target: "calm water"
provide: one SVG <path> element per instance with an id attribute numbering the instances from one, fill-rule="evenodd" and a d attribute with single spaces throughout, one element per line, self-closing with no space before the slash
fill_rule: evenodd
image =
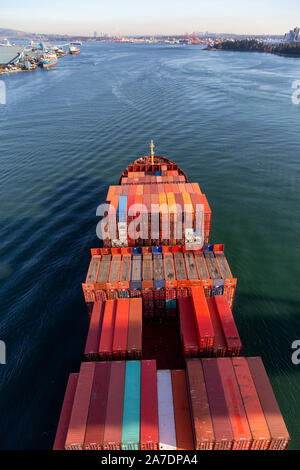
<path id="1" fill-rule="evenodd" d="M 198 182 L 210 201 L 213 212 L 212 242 L 225 243 L 232 271 L 238 278 L 238 292 L 234 312 L 245 348 L 244 354 L 262 356 L 293 440 L 291 447 L 300 449 L 299 368 L 291 363 L 291 342 L 300 338 L 299 287 L 299 239 L 300 233 L 299 190 L 300 106 L 292 105 L 292 81 L 300 78 L 300 60 L 261 54 L 203 51 L 196 47 L 174 47 L 143 45 L 83 45 L 81 55 L 62 58 L 55 70 L 5 76 L 7 106 L 0 106 L 0 154 L 1 164 L 0 187 L 0 291 L 1 303 L 0 338 L 7 344 L 7 365 L 0 367 L 0 442 L 2 448 L 50 448 L 53 442 L 68 373 L 78 370 L 88 325 L 81 287 L 89 262 L 89 248 L 98 244 L 95 234 L 97 205 L 103 201 L 109 184 L 116 184 L 120 173 L 129 162 L 148 152 L 148 142 L 152 137 L 157 145 L 157 153 L 173 159 L 184 168 L 191 180 Z"/>

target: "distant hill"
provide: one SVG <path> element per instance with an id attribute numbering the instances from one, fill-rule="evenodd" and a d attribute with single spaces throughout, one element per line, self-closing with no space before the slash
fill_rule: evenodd
<path id="1" fill-rule="evenodd" d="M 12 37 L 14 38 L 19 36 L 23 36 L 31 33 L 25 33 L 27 32 L 12 29 L 4 28 L 0 28 L 0 37 L 2 37 L 3 36 L 8 38 Z"/>

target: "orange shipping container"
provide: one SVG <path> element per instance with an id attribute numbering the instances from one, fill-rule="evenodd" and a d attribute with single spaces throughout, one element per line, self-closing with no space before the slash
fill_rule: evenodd
<path id="1" fill-rule="evenodd" d="M 102 326 L 99 348 L 99 355 L 100 359 L 111 359 L 112 357 L 113 340 L 114 336 L 114 330 L 116 310 L 116 300 L 107 300 L 105 304 L 104 316 Z"/>
<path id="2" fill-rule="evenodd" d="M 95 362 L 83 362 L 81 366 L 77 384 L 69 426 L 65 446 L 65 450 L 83 450 L 86 428 L 89 406 L 90 402 L 90 398 L 94 375 L 95 366 Z"/>
<path id="3" fill-rule="evenodd" d="M 129 314 L 128 331 L 127 348 L 129 357 L 138 359 L 142 357 L 142 303 L 142 298 L 129 298 Z"/>
<path id="4" fill-rule="evenodd" d="M 113 349 L 113 354 L 114 358 L 122 359 L 123 357 L 125 360 L 127 353 L 127 340 L 128 326 L 129 304 L 129 299 L 117 299 L 115 322 L 114 330 Z"/>
<path id="5" fill-rule="evenodd" d="M 174 412 L 176 434 L 177 450 L 194 450 L 193 436 L 190 412 L 189 408 L 189 404 L 186 381 L 185 370 L 171 370 L 173 398 Z"/>
<path id="6" fill-rule="evenodd" d="M 271 439 L 269 431 L 260 402 L 248 365 L 246 358 L 242 357 L 232 357 L 232 362 L 246 412 L 250 429 L 252 434 L 253 440 L 251 448 L 253 450 L 264 450 L 268 449 Z"/>
<path id="7" fill-rule="evenodd" d="M 203 288 L 202 286 L 196 287 L 191 287 L 193 307 L 194 308 L 195 320 L 198 337 L 200 349 L 200 352 L 204 352 L 208 353 L 212 352 L 214 345 L 214 333 L 213 326 L 211 321 L 210 314 L 207 304 Z"/>

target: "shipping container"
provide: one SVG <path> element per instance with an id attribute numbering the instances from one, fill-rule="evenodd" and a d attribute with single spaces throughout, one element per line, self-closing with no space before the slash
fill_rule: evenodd
<path id="1" fill-rule="evenodd" d="M 97 360 L 98 356 L 98 350 L 100 338 L 102 327 L 104 308 L 104 302 L 96 302 L 94 303 L 90 321 L 87 340 L 84 353 L 85 360 Z"/>
<path id="2" fill-rule="evenodd" d="M 116 300 L 107 300 L 105 303 L 104 314 L 103 318 L 101 335 L 100 339 L 99 348 L 99 358 L 102 360 L 108 360 L 112 359 L 113 353 L 113 344 L 114 332 L 116 309 Z"/>
<path id="3" fill-rule="evenodd" d="M 234 320 L 233 315 L 226 298 L 223 294 L 222 296 L 217 295 L 214 298 L 217 309 L 224 334 L 227 346 L 228 353 L 233 356 L 239 356 L 242 350 L 242 346 L 238 331 Z"/>
<path id="4" fill-rule="evenodd" d="M 194 253 L 192 252 L 185 252 L 184 255 L 185 265 L 186 267 L 187 277 L 189 281 L 194 281 L 190 284 L 197 285 L 202 285 L 198 275 L 195 263 Z M 200 282 L 195 282 L 195 281 L 199 281 Z"/>
<path id="5" fill-rule="evenodd" d="M 213 252 L 214 251 L 204 251 L 204 254 L 207 266 L 209 273 L 211 279 L 221 279 L 222 277 L 218 266 L 217 261 Z"/>
<path id="6" fill-rule="evenodd" d="M 111 364 L 111 370 L 109 386 L 104 435 L 103 442 L 103 448 L 106 450 L 121 450 L 122 440 L 122 426 L 123 418 L 124 396 L 125 374 L 126 361 L 113 361 Z"/>
<path id="7" fill-rule="evenodd" d="M 143 360 L 141 363 L 141 407 L 140 411 L 141 415 L 140 422 L 140 444 L 141 450 L 158 450 L 159 441 L 158 418 L 158 409 L 157 386 L 157 381 L 156 360 Z"/>
<path id="8" fill-rule="evenodd" d="M 111 263 L 111 254 L 103 254 L 102 257 L 99 270 L 98 273 L 96 283 L 96 290 L 106 290 L 106 286 L 108 281 Z M 103 299 L 98 299 L 101 300 Z"/>
<path id="9" fill-rule="evenodd" d="M 167 198 L 165 193 L 159 193 L 160 215 L 160 245 L 161 245 L 165 246 L 169 244 L 170 233 L 169 228 L 169 210 L 167 202 Z"/>
<path id="10" fill-rule="evenodd" d="M 160 290 L 162 290 L 162 296 L 158 297 L 163 299 L 165 298 L 164 293 L 165 285 L 164 270 L 163 257 L 161 252 L 159 253 L 155 253 L 154 251 L 153 256 L 153 279 L 154 289 L 155 291 Z"/>
<path id="11" fill-rule="evenodd" d="M 121 273 L 120 281 L 118 289 L 119 297 L 121 298 L 125 298 L 130 297 L 130 289 L 131 267 L 131 254 L 127 253 L 122 254 Z"/>
<path id="12" fill-rule="evenodd" d="M 194 312 L 195 321 L 198 338 L 200 353 L 205 354 L 211 354 L 214 346 L 214 333 L 213 326 L 211 321 L 210 314 L 207 304 L 203 288 L 202 286 L 198 287 L 191 287 L 192 296 L 192 300 Z"/>
<path id="13" fill-rule="evenodd" d="M 140 361 L 127 361 L 126 364 L 125 383 L 123 416 L 122 433 L 122 450 L 139 450 L 140 434 L 140 409 L 141 363 Z"/>
<path id="14" fill-rule="evenodd" d="M 154 304 L 153 281 L 153 265 L 152 252 L 150 253 L 143 253 L 142 276 L 142 290 L 143 304 L 144 314 L 145 318 L 153 317 L 154 311 Z"/>
<path id="15" fill-rule="evenodd" d="M 275 396 L 261 358 L 259 357 L 248 357 L 247 360 L 248 364 L 260 402 L 269 429 L 271 440 L 269 450 L 282 450 L 286 449 L 290 441 L 290 437 L 281 413 Z"/>
<path id="16" fill-rule="evenodd" d="M 197 357 L 199 354 L 199 347 L 196 329 L 194 315 L 193 306 L 192 302 L 191 297 L 183 297 L 178 299 L 178 310 L 180 325 L 182 348 L 183 346 L 183 354 L 185 358 L 192 357 Z"/>
<path id="17" fill-rule="evenodd" d="M 132 257 L 131 275 L 130 288 L 130 295 L 133 297 L 141 297 L 142 293 L 142 254 L 137 252 L 133 252 Z"/>
<path id="18" fill-rule="evenodd" d="M 126 359 L 127 355 L 127 342 L 128 328 L 129 306 L 129 299 L 123 298 L 125 299 L 118 299 L 116 302 L 116 310 L 114 330 L 113 343 L 112 353 L 114 359 Z"/>
<path id="19" fill-rule="evenodd" d="M 75 393 L 77 385 L 78 378 L 78 374 L 70 374 L 69 377 L 67 386 L 62 407 L 57 429 L 56 433 L 55 442 L 54 440 L 53 450 L 65 450 L 65 444 L 72 410 Z"/>
<path id="20" fill-rule="evenodd" d="M 195 258 L 196 264 L 198 271 L 199 279 L 209 279 L 210 277 L 207 267 L 207 266 L 203 253 L 195 253 Z"/>
<path id="21" fill-rule="evenodd" d="M 90 401 L 91 391 L 93 382 L 95 366 L 95 362 L 83 362 L 81 365 L 75 394 L 73 404 L 65 445 L 65 450 L 83 450 L 84 446 L 84 442 Z"/>
<path id="22" fill-rule="evenodd" d="M 193 435 L 190 412 L 186 381 L 185 370 L 171 370 L 172 384 L 172 388 L 174 408 L 174 413 L 176 436 L 176 444 L 178 450 L 194 450 L 194 446 Z"/>
<path id="23" fill-rule="evenodd" d="M 202 363 L 206 387 L 215 437 L 215 441 L 214 450 L 231 450 L 234 438 L 226 402 L 223 388 L 218 368 L 217 359 L 213 358 L 211 359 L 202 359 Z"/>
<path id="24" fill-rule="evenodd" d="M 268 427 L 252 377 L 248 365 L 246 358 L 242 357 L 232 357 L 232 362 L 246 412 L 249 425 L 253 439 L 251 447 L 252 450 L 265 450 L 269 448 L 271 438 Z"/>
<path id="25" fill-rule="evenodd" d="M 157 382 L 158 404 L 158 412 L 159 434 L 159 450 L 177 450 L 175 424 L 173 402 L 171 371 L 169 370 L 157 370 Z"/>
<path id="26" fill-rule="evenodd" d="M 227 279 L 233 278 L 232 274 L 230 269 L 226 258 L 223 252 L 215 252 L 215 254 L 218 264 L 219 269 L 223 279 L 229 278 Z"/>
<path id="27" fill-rule="evenodd" d="M 252 444 L 252 437 L 242 399 L 231 360 L 230 358 L 219 358 L 217 361 L 219 373 L 221 378 L 224 393 L 232 429 L 234 440 L 232 450 L 249 450 Z"/>
<path id="28" fill-rule="evenodd" d="M 137 358 L 137 359 L 142 357 L 142 314 L 143 316 L 142 307 L 142 298 L 129 298 L 129 315 L 128 328 L 127 349 L 129 358 Z"/>
<path id="29" fill-rule="evenodd" d="M 188 359 L 186 363 L 187 380 L 189 393 L 190 406 L 191 410 L 193 431 L 195 448 L 197 450 L 212 450 L 215 442 L 214 431 L 210 411 L 208 399 L 201 361 L 200 359 Z"/>
<path id="30" fill-rule="evenodd" d="M 217 308 L 215 302 L 215 298 L 207 298 L 206 300 L 210 315 L 210 317 L 213 327 L 215 337 L 214 344 L 213 352 L 213 356 L 218 357 L 223 357 L 228 355 L 227 345 L 220 320 Z"/>
<path id="31" fill-rule="evenodd" d="M 91 396 L 88 415 L 85 437 L 84 444 L 84 448 L 87 450 L 102 450 L 104 445 L 104 434 L 106 413 L 108 396 L 108 391 L 110 378 L 111 364 L 110 362 L 99 362 L 95 364 L 94 378 L 91 392 Z"/>
<path id="32" fill-rule="evenodd" d="M 118 296 L 118 287 L 120 275 L 121 261 L 121 254 L 113 254 L 112 257 L 110 268 L 109 277 L 108 282 L 106 286 L 107 296 L 108 299 L 116 299 Z"/>

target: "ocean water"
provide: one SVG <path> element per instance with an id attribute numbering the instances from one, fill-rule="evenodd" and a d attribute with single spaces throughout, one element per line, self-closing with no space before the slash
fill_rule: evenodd
<path id="1" fill-rule="evenodd" d="M 97 222 L 96 207 L 103 201 L 109 184 L 117 184 L 119 176 L 128 163 L 147 153 L 149 140 L 154 138 L 157 153 L 176 161 L 186 172 L 191 181 L 198 181 L 212 208 L 212 243 L 225 243 L 227 256 L 233 273 L 239 279 L 234 313 L 246 354 L 262 356 L 292 438 L 290 448 L 300 449 L 300 411 L 298 403 L 300 388 L 300 366 L 293 365 L 291 343 L 300 338 L 299 280 L 300 194 L 299 176 L 300 160 L 300 106 L 292 103 L 293 82 L 300 79 L 300 60 L 263 54 L 202 50 L 198 47 L 182 46 L 115 44 L 84 44 L 80 55 L 63 57 L 55 69 L 0 77 L 1 91 L 6 90 L 6 105 L 0 105 L 0 305 L 0 340 L 5 341 L 7 349 L 7 365 L 0 365 L 0 445 L 2 449 L 49 449 L 53 443 L 68 374 L 78 370 L 87 333 L 88 321 L 81 288 L 89 263 L 91 247 L 99 244 L 95 231 Z"/>

